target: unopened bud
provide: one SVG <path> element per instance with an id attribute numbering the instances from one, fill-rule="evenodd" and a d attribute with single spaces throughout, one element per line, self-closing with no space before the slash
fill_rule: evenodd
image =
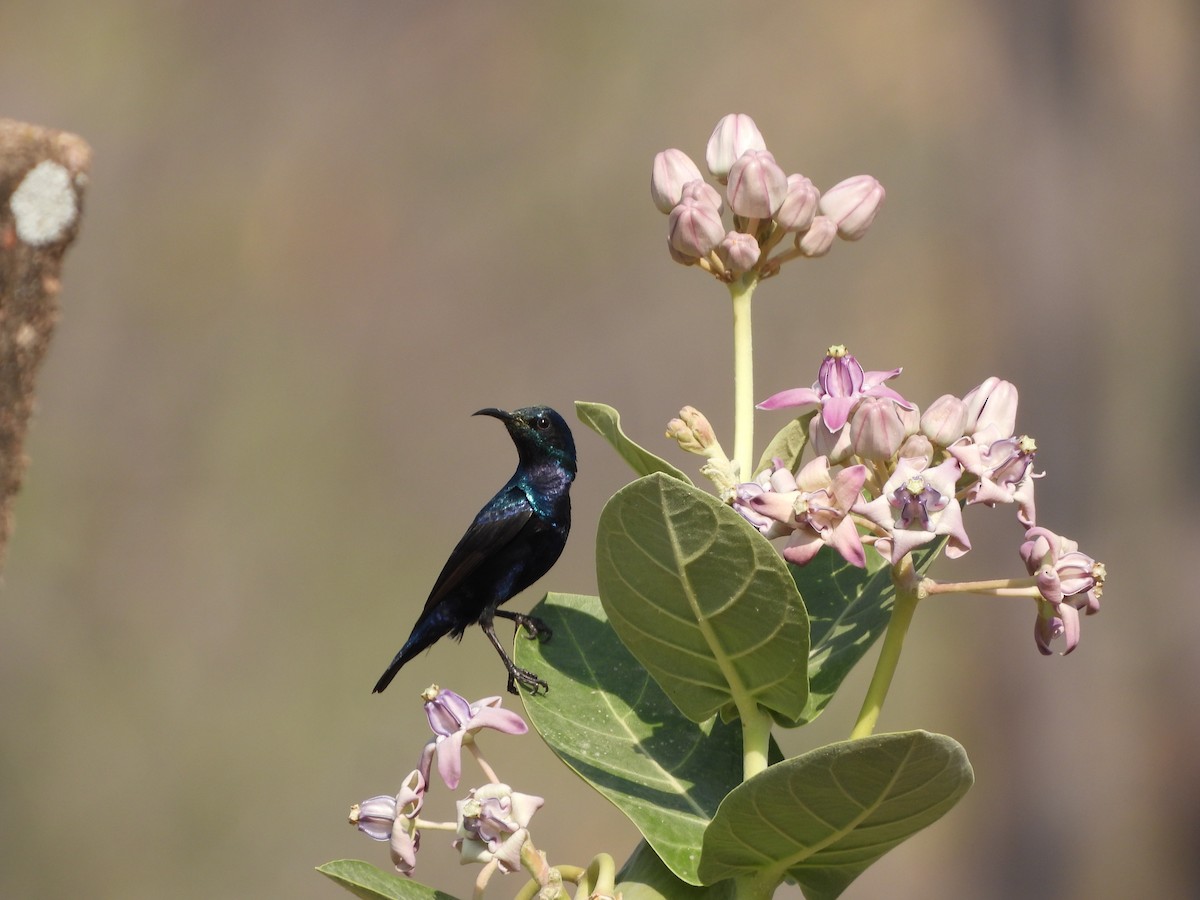
<path id="1" fill-rule="evenodd" d="M 769 219 L 781 207 L 788 190 L 787 177 L 770 152 L 765 150 L 748 150 L 737 159 L 729 171 L 727 192 L 729 205 L 735 214 L 748 218 Z"/>
<path id="2" fill-rule="evenodd" d="M 757 264 L 760 254 L 760 248 L 758 243 L 752 235 L 735 231 L 729 231 L 717 249 L 717 253 L 729 272 L 734 275 L 739 275 L 751 269 Z"/>
<path id="3" fill-rule="evenodd" d="M 683 186 L 693 181 L 702 181 L 702 174 L 696 165 L 683 151 L 673 148 L 659 152 L 655 157 L 652 170 L 651 193 L 654 204 L 663 214 L 668 214 L 681 201 Z"/>
<path id="4" fill-rule="evenodd" d="M 667 425 L 666 436 L 678 442 L 681 448 L 688 452 L 706 455 L 714 448 L 721 450 L 710 422 L 702 413 L 693 407 L 686 406 L 680 410 L 679 417 L 671 420 Z"/>
<path id="5" fill-rule="evenodd" d="M 947 394 L 937 398 L 922 414 L 920 422 L 921 431 L 933 444 L 946 448 L 964 435 L 967 418 L 967 407 L 964 401 L 952 395 Z"/>
<path id="6" fill-rule="evenodd" d="M 813 258 L 822 256 L 829 252 L 837 235 L 837 226 L 831 219 L 823 215 L 816 215 L 807 231 L 796 236 L 796 247 L 803 256 Z"/>
<path id="7" fill-rule="evenodd" d="M 850 428 L 854 453 L 864 459 L 882 462 L 891 459 L 898 450 L 906 437 L 906 424 L 900 414 L 904 410 L 891 399 L 867 396 L 859 402 L 850 420 Z"/>
<path id="8" fill-rule="evenodd" d="M 885 196 L 884 187 L 870 175 L 859 175 L 844 180 L 825 192 L 819 203 L 821 213 L 831 218 L 836 224 L 839 235 L 846 240 L 857 240 L 865 234 L 883 203 Z"/>
<path id="9" fill-rule="evenodd" d="M 681 201 L 693 200 L 707 204 L 716 208 L 720 214 L 724 208 L 724 200 L 721 194 L 709 184 L 701 179 L 685 184 L 682 191 Z"/>
<path id="10" fill-rule="evenodd" d="M 727 182 L 729 173 L 733 165 L 743 153 L 749 150 L 766 150 L 766 144 L 758 128 L 750 116 L 743 114 L 731 114 L 725 116 L 718 122 L 709 139 L 706 150 L 706 163 L 711 173 L 723 184 Z"/>
<path id="11" fill-rule="evenodd" d="M 932 461 L 934 454 L 934 447 L 930 439 L 923 434 L 917 433 L 911 435 L 905 439 L 897 453 L 897 458 L 923 458 L 927 464 Z"/>
<path id="12" fill-rule="evenodd" d="M 717 208 L 709 204 L 693 199 L 681 202 L 670 212 L 668 223 L 668 232 L 671 245 L 683 255 L 697 258 L 706 256 L 721 242 L 726 232 Z"/>
<path id="13" fill-rule="evenodd" d="M 993 375 L 971 391 L 963 398 L 966 408 L 966 420 L 964 433 L 976 438 L 977 443 L 985 443 L 1012 437 L 1015 427 L 1018 397 L 1016 386 Z"/>
<path id="14" fill-rule="evenodd" d="M 784 201 L 775 214 L 775 219 L 784 230 L 790 232 L 799 232 L 809 229 L 817 212 L 820 194 L 809 178 L 802 175 L 792 174 L 787 177 L 787 191 Z"/>

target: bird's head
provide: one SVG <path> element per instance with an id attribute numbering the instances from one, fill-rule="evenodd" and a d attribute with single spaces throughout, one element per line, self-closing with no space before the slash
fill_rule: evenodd
<path id="1" fill-rule="evenodd" d="M 517 448 L 521 463 L 528 464 L 552 460 L 573 473 L 576 472 L 576 452 L 572 434 L 567 424 L 560 414 L 550 407 L 536 405 L 509 412 L 495 408 L 488 408 L 477 411 L 474 415 L 486 415 L 502 420 Z"/>

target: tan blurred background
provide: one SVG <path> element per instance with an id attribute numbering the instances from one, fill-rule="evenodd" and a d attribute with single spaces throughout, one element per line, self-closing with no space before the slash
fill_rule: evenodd
<path id="1" fill-rule="evenodd" d="M 756 298 L 757 396 L 811 381 L 826 345 L 845 341 L 868 368 L 907 367 L 897 387 L 921 404 L 999 373 L 1021 388 L 1020 427 L 1040 441 L 1039 518 L 1109 564 L 1109 591 L 1071 658 L 1038 656 L 1027 605 L 967 598 L 930 600 L 920 612 L 881 728 L 924 727 L 957 736 L 976 765 L 978 785 L 946 819 L 887 857 L 852 886 L 847 897 L 1092 898 L 1200 896 L 1200 714 L 1195 703 L 1200 612 L 1187 560 L 1194 558 L 1200 190 L 1200 13 L 1187 0 L 661 4 L 457 3 L 0 2 L 0 114 L 78 132 L 95 150 L 82 237 L 65 262 L 62 323 L 42 374 L 28 470 L 0 599 L 0 895 L 14 898 L 346 897 L 312 867 L 345 855 L 387 864 L 386 852 L 344 824 L 350 803 L 395 789 L 418 755 L 425 727 L 416 692 L 435 679 L 473 697 L 503 691 L 503 670 L 477 630 L 414 661 L 384 696 L 368 690 L 405 636 L 445 556 L 479 506 L 511 472 L 515 457 L 498 423 L 468 416 L 479 407 L 549 403 L 568 413 L 575 398 L 617 405 L 631 434 L 687 466 L 658 435 L 682 403 L 697 404 L 729 435 L 728 303 L 720 286 L 672 263 L 647 189 L 653 153 L 676 145 L 701 160 L 711 126 L 727 111 L 753 114 L 781 164 L 824 187 L 863 171 L 883 180 L 889 200 L 868 238 L 764 283 Z M 534 831 L 553 861 L 581 864 L 602 848 L 623 858 L 636 840 L 631 825 L 567 774 L 537 740 L 499 736 L 485 743 L 504 778 L 550 800 Z M 580 426 L 575 533 L 560 565 L 516 609 L 550 589 L 593 593 L 593 527 L 604 500 L 629 477 L 604 444 Z M 954 579 L 1021 574 L 1012 512 L 969 511 L 976 553 L 939 571 Z M 814 726 L 783 736 L 792 752 L 847 735 L 866 681 L 864 671 Z M 426 834 L 420 879 L 466 897 L 476 870 L 459 868 L 441 835 Z M 426 812 L 449 815 L 449 793 L 439 787 Z M 759 418 L 760 444 L 783 416 Z"/>

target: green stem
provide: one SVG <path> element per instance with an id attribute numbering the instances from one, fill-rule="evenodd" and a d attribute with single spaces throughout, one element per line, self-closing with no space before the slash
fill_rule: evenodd
<path id="1" fill-rule="evenodd" d="M 896 594 L 891 617 L 877 664 L 861 708 L 858 719 L 850 735 L 850 739 L 859 739 L 872 734 L 880 714 L 900 658 L 905 637 L 920 598 L 919 581 L 909 557 L 905 557 L 892 573 Z"/>
<path id="2" fill-rule="evenodd" d="M 740 478 L 748 480 L 753 476 L 753 422 L 754 410 L 753 361 L 751 318 L 751 298 L 758 279 L 757 273 L 747 273 L 729 284 L 733 307 L 735 417 L 734 461 L 740 465 Z"/>
<path id="3" fill-rule="evenodd" d="M 772 719 L 757 703 L 752 703 L 743 708 L 739 704 L 739 713 L 742 725 L 743 747 L 743 779 L 747 780 L 767 768 Z"/>
<path id="4" fill-rule="evenodd" d="M 736 900 L 769 900 L 774 894 L 782 879 L 775 877 L 768 869 L 753 875 L 741 876 L 734 879 L 735 895 Z"/>

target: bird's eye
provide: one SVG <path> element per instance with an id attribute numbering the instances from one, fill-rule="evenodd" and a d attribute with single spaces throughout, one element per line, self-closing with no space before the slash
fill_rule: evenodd
<path id="1" fill-rule="evenodd" d="M 550 422 L 547 416 L 538 416 L 534 421 L 535 427 L 540 430 L 547 430 L 550 426 Z"/>

